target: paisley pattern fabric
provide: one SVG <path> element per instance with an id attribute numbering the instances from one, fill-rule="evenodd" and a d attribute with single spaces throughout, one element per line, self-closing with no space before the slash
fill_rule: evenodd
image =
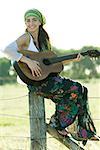
<path id="1" fill-rule="evenodd" d="M 73 80 L 63 78 L 59 76 L 55 76 L 53 77 L 48 77 L 48 80 L 42 83 L 41 86 L 36 86 L 34 87 L 29 85 L 28 87 L 32 92 L 32 90 L 36 92 L 37 94 L 49 99 L 51 99 L 56 105 L 56 110 L 54 116 L 53 114 L 53 119 L 51 119 L 52 125 L 54 127 L 57 129 L 61 130 L 67 127 L 73 123 L 75 121 L 76 117 L 78 118 L 77 133 L 78 136 L 80 137 L 87 138 L 91 138 L 96 132 L 94 125 L 89 113 L 88 103 L 87 96 L 87 92 L 88 94 L 87 88 L 82 86 L 80 83 L 72 81 Z"/>

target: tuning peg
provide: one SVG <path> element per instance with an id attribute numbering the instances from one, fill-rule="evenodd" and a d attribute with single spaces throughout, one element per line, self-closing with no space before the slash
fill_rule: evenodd
<path id="1" fill-rule="evenodd" d="M 91 58 L 89 59 L 93 61 L 93 57 L 89 57 Z"/>
<path id="2" fill-rule="evenodd" d="M 96 60 L 100 58 L 98 57 L 96 57 Z"/>
<path id="3" fill-rule="evenodd" d="M 92 57 L 92 60 L 96 61 L 98 58 L 99 57 Z"/>
<path id="4" fill-rule="evenodd" d="M 93 62 L 95 58 L 93 57 L 90 58 Z"/>

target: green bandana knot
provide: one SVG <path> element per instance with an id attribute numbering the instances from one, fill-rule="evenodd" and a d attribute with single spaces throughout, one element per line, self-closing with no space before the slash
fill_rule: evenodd
<path id="1" fill-rule="evenodd" d="M 46 22 L 45 17 L 43 16 L 41 12 L 36 9 L 31 9 L 27 11 L 26 12 L 24 16 L 25 21 L 28 17 L 33 16 L 37 18 L 41 23 L 43 26 Z"/>

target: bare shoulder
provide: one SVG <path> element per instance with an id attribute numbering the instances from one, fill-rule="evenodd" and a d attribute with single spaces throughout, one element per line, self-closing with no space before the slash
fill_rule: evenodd
<path id="1" fill-rule="evenodd" d="M 25 33 L 22 35 L 18 38 L 17 38 L 16 42 L 18 46 L 19 50 L 26 49 L 27 49 L 30 41 L 30 37 L 28 33 Z"/>

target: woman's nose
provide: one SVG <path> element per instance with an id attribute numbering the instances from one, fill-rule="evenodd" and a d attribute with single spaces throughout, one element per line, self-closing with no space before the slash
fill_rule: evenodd
<path id="1" fill-rule="evenodd" d="M 34 21 L 30 21 L 30 25 L 33 25 L 34 23 Z"/>

